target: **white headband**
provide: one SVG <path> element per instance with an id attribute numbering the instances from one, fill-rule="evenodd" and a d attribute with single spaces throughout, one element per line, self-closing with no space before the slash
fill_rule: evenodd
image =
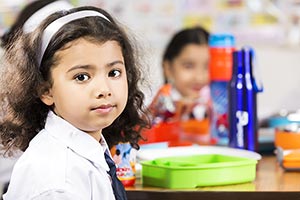
<path id="1" fill-rule="evenodd" d="M 29 33 L 33 31 L 34 31 L 34 29 L 38 27 L 41 22 L 50 15 L 58 11 L 63 10 L 68 10 L 72 8 L 73 8 L 73 6 L 67 2 L 62 0 L 60 0 L 51 3 L 43 7 L 34 13 L 31 17 L 27 19 L 23 26 L 23 30 L 25 33 Z"/>
<path id="2" fill-rule="evenodd" d="M 52 38 L 57 32 L 58 30 L 66 24 L 72 21 L 82 18 L 96 16 L 103 18 L 109 22 L 111 21 L 104 15 L 103 14 L 96 11 L 90 10 L 83 10 L 81 11 L 80 11 L 69 14 L 57 19 L 48 25 L 45 29 L 42 36 L 42 41 L 40 53 L 40 57 L 38 59 L 38 63 L 40 67 L 41 63 L 41 62 L 46 49 L 48 47 L 49 43 Z"/>

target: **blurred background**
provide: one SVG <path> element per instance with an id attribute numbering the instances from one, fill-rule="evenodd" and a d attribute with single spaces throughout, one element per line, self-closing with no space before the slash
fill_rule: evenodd
<path id="1" fill-rule="evenodd" d="M 295 111 L 299 109 L 300 105 L 300 76 L 300 0 L 162 0 L 125 0 L 72 0 L 70 1 L 74 6 L 83 5 L 92 5 L 102 7 L 108 11 L 127 27 L 129 31 L 133 33 L 144 50 L 144 56 L 148 73 L 147 73 L 151 88 L 145 87 L 146 99 L 146 103 L 150 103 L 151 99 L 163 82 L 162 80 L 161 63 L 162 51 L 169 39 L 175 32 L 184 27 L 188 27 L 196 25 L 200 25 L 206 28 L 212 33 L 231 33 L 236 37 L 237 47 L 245 45 L 250 45 L 256 50 L 257 56 L 257 62 L 264 87 L 264 92 L 258 95 L 258 118 L 262 120 L 272 115 L 285 111 Z M 0 34 L 2 35 L 10 26 L 19 12 L 25 5 L 34 0 L 0 0 Z"/>

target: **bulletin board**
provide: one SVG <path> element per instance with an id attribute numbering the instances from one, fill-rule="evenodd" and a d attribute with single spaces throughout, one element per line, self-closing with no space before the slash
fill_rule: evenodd
<path id="1" fill-rule="evenodd" d="M 155 47 L 159 48 L 173 33 L 183 27 L 187 27 L 197 25 L 203 26 L 212 32 L 228 32 L 235 35 L 238 43 L 260 43 L 270 45 L 275 45 L 286 42 L 286 36 L 291 37 L 287 40 L 296 40 L 299 33 L 296 33 L 299 28 L 300 4 L 300 0 L 162 0 L 125 0 L 70 0 L 73 5 L 92 5 L 101 7 L 107 10 L 119 20 L 125 24 L 138 35 L 145 37 Z M 13 22 L 17 14 L 25 5 L 34 0 L 0 0 L 0 34 L 2 34 Z"/>

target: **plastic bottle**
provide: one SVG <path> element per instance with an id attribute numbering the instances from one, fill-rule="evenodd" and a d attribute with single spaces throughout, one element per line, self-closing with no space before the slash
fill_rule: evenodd
<path id="1" fill-rule="evenodd" d="M 235 46 L 235 40 L 233 35 L 227 34 L 212 34 L 209 39 L 210 55 L 209 72 L 210 70 L 210 83 L 212 102 L 212 117 L 210 131 L 211 129 L 211 137 L 216 140 L 216 144 L 221 145 L 228 145 L 228 131 L 229 133 L 228 126 L 228 83 L 231 78 L 232 72 L 232 54 L 234 50 Z"/>
<path id="2" fill-rule="evenodd" d="M 249 47 L 245 47 L 238 51 L 233 52 L 233 72 L 232 77 L 230 81 L 229 88 L 229 133 L 229 146 L 231 147 L 250 150 L 253 151 L 257 151 L 258 138 L 257 127 L 257 103 L 256 99 L 257 93 L 263 90 L 257 86 L 255 78 L 253 74 L 254 60 L 254 50 Z"/>
<path id="3" fill-rule="evenodd" d="M 135 184 L 136 177 L 135 176 L 136 172 L 135 168 L 136 160 L 136 154 L 137 150 L 130 145 L 130 143 L 119 143 L 111 149 L 111 153 L 113 157 L 113 159 L 117 166 L 117 175 L 120 180 L 125 187 L 132 186 Z"/>

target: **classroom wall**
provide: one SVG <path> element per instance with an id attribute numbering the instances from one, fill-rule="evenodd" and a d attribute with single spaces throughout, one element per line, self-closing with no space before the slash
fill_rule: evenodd
<path id="1" fill-rule="evenodd" d="M 222 32 L 232 33 L 236 38 L 238 48 L 244 45 L 250 45 L 257 51 L 257 59 L 264 88 L 264 92 L 258 95 L 258 115 L 261 119 L 273 114 L 282 109 L 295 110 L 300 109 L 300 91 L 298 88 L 300 85 L 300 67 L 298 63 L 300 62 L 300 34 L 299 15 L 300 7 L 298 1 L 294 0 L 188 0 L 125 0 L 72 0 L 73 5 L 93 5 L 101 7 L 107 10 L 117 18 L 120 23 L 126 25 L 128 31 L 132 33 L 138 41 L 143 52 L 143 63 L 146 67 L 145 74 L 148 80 L 149 86 L 143 84 L 143 89 L 146 95 L 146 103 L 149 103 L 162 82 L 161 65 L 160 66 L 162 51 L 172 34 L 182 28 L 197 25 L 203 26 L 213 33 Z M 19 10 L 26 4 L 33 0 L 0 0 L 0 34 L 2 34 L 12 23 Z"/>

